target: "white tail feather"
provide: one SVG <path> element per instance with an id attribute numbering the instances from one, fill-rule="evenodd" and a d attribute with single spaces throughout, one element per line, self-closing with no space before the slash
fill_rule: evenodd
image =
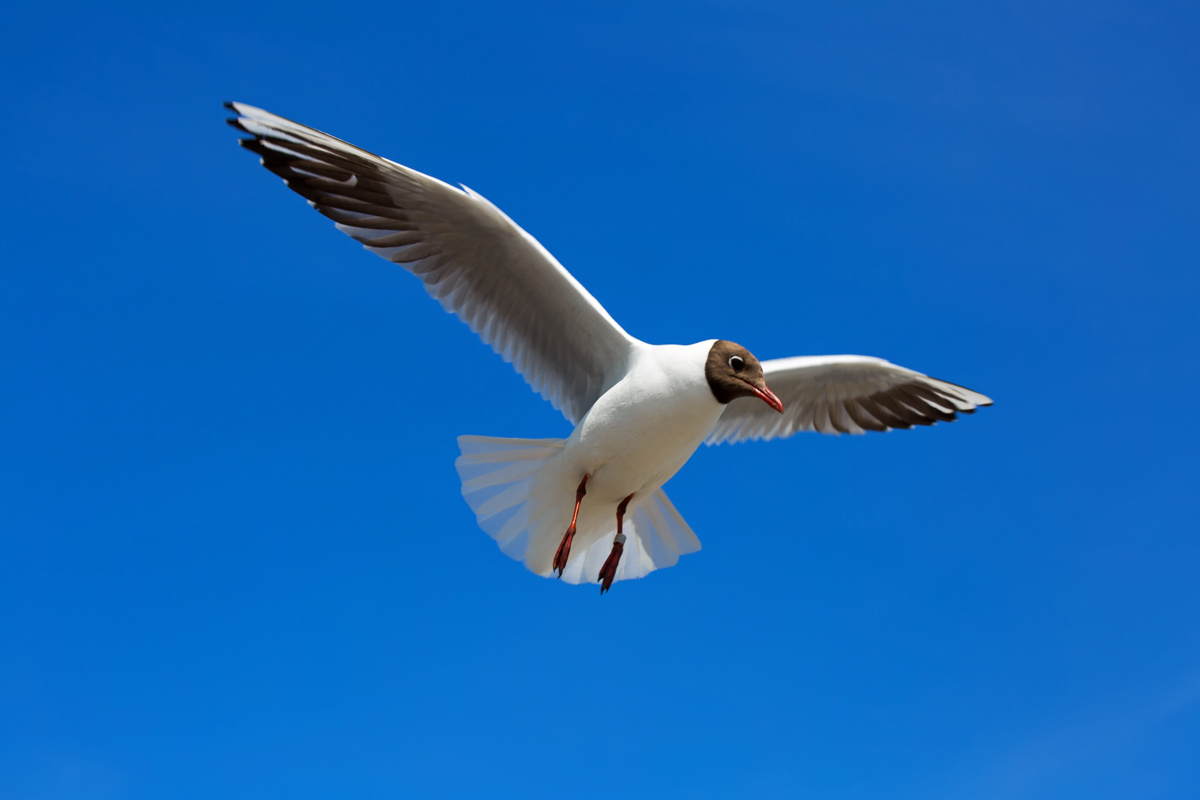
<path id="1" fill-rule="evenodd" d="M 473 511 L 481 528 L 497 542 L 503 553 L 517 560 L 525 560 L 529 539 L 528 530 L 530 523 L 526 502 L 537 474 L 547 461 L 562 451 L 566 440 L 556 439 L 536 440 L 471 436 L 459 436 L 458 443 L 462 454 L 454 463 L 462 481 L 462 494 Z"/>
<path id="2" fill-rule="evenodd" d="M 456 461 L 464 498 L 476 515 L 478 523 L 510 558 L 523 561 L 531 571 L 549 577 L 552 573 L 548 566 L 570 519 L 569 507 L 564 515 L 557 512 L 563 504 L 529 502 L 541 483 L 555 485 L 562 483 L 552 460 L 564 451 L 565 439 L 528 439 L 461 436 L 457 439 L 462 454 Z M 616 574 L 616 581 L 640 578 L 657 569 L 676 565 L 679 556 L 700 550 L 699 540 L 660 488 L 648 496 L 635 499 L 636 506 L 625 520 L 626 543 Z M 578 529 L 570 558 L 561 580 L 570 583 L 598 582 L 598 573 L 611 550 L 616 532 L 614 513 L 593 530 Z M 561 492 L 564 501 L 573 500 L 573 487 Z"/>

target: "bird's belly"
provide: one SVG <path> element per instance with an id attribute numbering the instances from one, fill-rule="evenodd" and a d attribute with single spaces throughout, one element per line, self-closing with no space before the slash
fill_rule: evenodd
<path id="1" fill-rule="evenodd" d="M 660 487 L 686 463 L 715 423 L 723 407 L 706 391 L 682 395 L 667 393 L 630 397 L 618 392 L 600 399 L 569 440 L 564 454 L 564 465 L 589 477 L 588 494 L 615 502 L 632 493 L 647 493 Z"/>

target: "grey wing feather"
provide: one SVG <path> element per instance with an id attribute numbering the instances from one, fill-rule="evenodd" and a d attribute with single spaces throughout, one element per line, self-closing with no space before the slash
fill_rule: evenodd
<path id="1" fill-rule="evenodd" d="M 248 105 L 232 103 L 227 106 L 239 115 L 229 123 L 254 137 L 239 140 L 242 146 L 259 154 L 262 163 L 341 230 L 384 259 L 399 264 L 422 280 L 428 293 L 467 324 L 573 423 L 577 423 L 600 395 L 622 376 L 631 346 L 636 343 L 570 273 L 533 238 L 490 202 L 467 188 L 462 190 L 315 130 Z"/>
<path id="2" fill-rule="evenodd" d="M 784 414 L 780 414 L 755 397 L 741 397 L 729 403 L 706 440 L 706 444 L 785 438 L 801 431 L 814 431 L 827 434 L 857 434 L 953 421 L 959 413 L 973 413 L 977 407 L 992 405 L 992 400 L 977 392 L 871 357 L 843 355 L 779 359 L 762 362 L 766 382 L 784 403 Z"/>

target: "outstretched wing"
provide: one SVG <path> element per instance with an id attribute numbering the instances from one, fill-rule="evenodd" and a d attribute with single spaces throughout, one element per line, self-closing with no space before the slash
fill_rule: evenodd
<path id="1" fill-rule="evenodd" d="M 728 404 L 705 443 L 713 444 L 788 437 L 802 430 L 831 434 L 856 434 L 953 421 L 959 413 L 973 413 L 977 407 L 992 405 L 992 400 L 978 393 L 872 357 L 841 355 L 778 359 L 762 362 L 766 383 L 782 400 L 785 411 L 780 415 L 756 397 L 741 397 Z"/>
<path id="2" fill-rule="evenodd" d="M 459 189 L 312 129 L 245 104 L 231 103 L 226 105 L 239 115 L 229 123 L 254 137 L 239 140 L 242 146 L 259 154 L 263 165 L 344 232 L 376 254 L 407 269 L 422 280 L 428 293 L 460 318 L 573 423 L 577 423 L 600 395 L 622 376 L 630 347 L 636 343 L 574 277 L 535 240 L 495 206 L 469 189 Z"/>

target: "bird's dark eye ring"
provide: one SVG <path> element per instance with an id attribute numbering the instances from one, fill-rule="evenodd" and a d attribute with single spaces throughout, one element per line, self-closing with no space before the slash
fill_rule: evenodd
<path id="1" fill-rule="evenodd" d="M 728 362 L 731 368 L 739 372 L 744 366 L 744 360 L 741 356 L 734 355 L 729 358 Z"/>

